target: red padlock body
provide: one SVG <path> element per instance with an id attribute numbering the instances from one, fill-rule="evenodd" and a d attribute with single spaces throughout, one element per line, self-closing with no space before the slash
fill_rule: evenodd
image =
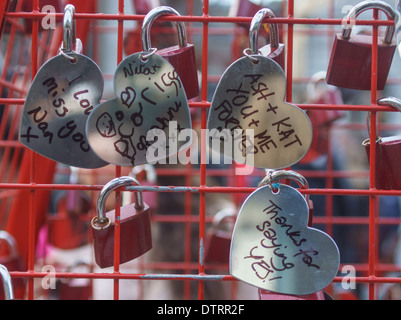
<path id="1" fill-rule="evenodd" d="M 85 279 L 85 281 L 89 283 L 80 285 L 75 285 L 71 282 L 75 280 L 69 280 L 65 282 L 60 282 L 58 286 L 58 296 L 59 300 L 90 300 L 92 296 L 92 286 L 90 282 L 90 280 Z M 78 279 L 79 280 L 84 280 L 84 279 Z"/>
<path id="2" fill-rule="evenodd" d="M 360 90 L 371 90 L 371 75 L 372 53 L 372 37 L 367 35 L 353 35 L 349 41 L 342 39 L 342 35 L 338 34 L 335 39 L 328 68 L 326 80 L 328 84 L 344 88 Z M 390 45 L 383 44 L 383 38 L 378 38 L 378 57 L 377 80 L 377 90 L 383 90 L 385 86 L 392 62 L 396 47 L 395 42 Z"/>
<path id="3" fill-rule="evenodd" d="M 401 136 L 396 136 L 394 137 L 383 138 L 376 143 L 376 168 L 375 172 L 376 186 L 377 189 L 390 190 L 401 190 L 401 168 L 400 164 L 401 148 Z M 370 162 L 370 142 L 364 142 L 365 149 L 367 154 L 368 161 Z"/>
<path id="4" fill-rule="evenodd" d="M 68 208 L 70 197 L 62 198 L 59 202 L 57 208 L 57 214 L 48 215 L 48 242 L 58 248 L 66 250 L 80 247 L 89 243 L 90 237 L 89 231 L 90 227 L 90 222 L 88 217 L 85 213 L 89 211 L 90 207 L 90 203 L 80 195 L 76 194 L 78 197 L 76 206 Z M 72 213 L 68 212 L 72 211 Z"/>
<path id="5" fill-rule="evenodd" d="M 248 0 L 239 0 L 239 3 L 237 12 L 237 16 L 240 17 L 253 17 L 262 7 L 253 3 Z"/>
<path id="6" fill-rule="evenodd" d="M 253 17 L 262 7 L 253 3 L 248 0 L 238 0 L 239 4 L 232 4 L 238 6 L 237 8 L 237 12 L 235 13 L 237 17 Z M 240 26 L 247 28 L 249 28 L 250 23 L 240 22 L 241 23 L 236 23 Z"/>
<path id="7" fill-rule="evenodd" d="M 78 248 L 85 245 L 89 242 L 90 236 L 89 232 L 90 226 L 90 221 L 85 217 L 73 217 L 53 215 L 48 217 L 48 239 L 49 243 L 58 248 L 65 250 L 73 249 Z"/>
<path id="8" fill-rule="evenodd" d="M 229 263 L 229 257 L 231 242 L 231 238 L 232 234 L 224 230 L 212 230 L 207 236 L 205 248 L 205 261 L 211 263 Z"/>
<path id="9" fill-rule="evenodd" d="M 278 48 L 272 52 L 271 51 L 271 45 L 269 44 L 265 46 L 264 46 L 260 49 L 259 50 L 263 56 L 265 56 L 273 60 L 279 64 L 283 70 L 284 72 L 285 70 L 285 45 L 281 43 L 280 43 Z"/>
<path id="10" fill-rule="evenodd" d="M 16 271 L 24 271 L 22 261 L 19 256 L 13 257 L 8 256 L 0 257 L 0 264 L 6 267 L 9 272 Z M 24 278 L 16 278 L 12 278 L 12 283 L 14 295 L 16 299 L 23 299 L 25 294 L 27 280 Z M 4 289 L 2 281 L 0 281 L 0 301 L 5 299 L 4 293 Z"/>
<path id="11" fill-rule="evenodd" d="M 259 296 L 260 300 L 326 300 L 326 297 L 323 291 L 320 291 L 312 294 L 304 295 L 292 295 L 276 293 L 267 290 L 259 289 Z"/>
<path id="12" fill-rule="evenodd" d="M 174 68 L 177 72 L 180 78 L 186 93 L 188 99 L 193 99 L 199 95 L 199 86 L 197 69 L 196 64 L 195 49 L 193 44 L 189 44 L 185 47 L 174 46 L 162 49 L 157 51 L 157 54 L 166 59 Z"/>
<path id="13" fill-rule="evenodd" d="M 153 7 L 149 0 L 133 0 L 133 4 L 135 9 L 136 14 L 139 14 L 146 15 Z"/>
<path id="14" fill-rule="evenodd" d="M 130 261 L 144 254 L 152 248 L 151 225 L 149 207 L 144 202 L 144 208 L 139 211 L 135 208 L 135 204 L 124 206 L 120 209 L 120 264 Z M 106 268 L 114 265 L 114 245 L 115 223 L 115 211 L 113 210 L 105 214 L 111 221 L 110 227 L 98 230 L 92 227 L 92 233 L 94 245 L 95 261 L 100 268 Z"/>

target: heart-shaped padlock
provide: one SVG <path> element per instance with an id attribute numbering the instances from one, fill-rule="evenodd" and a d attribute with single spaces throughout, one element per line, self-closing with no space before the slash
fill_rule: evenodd
<path id="1" fill-rule="evenodd" d="M 176 24 L 178 35 L 179 45 L 157 50 L 157 54 L 167 60 L 175 69 L 181 80 L 188 99 L 193 99 L 199 95 L 199 84 L 196 63 L 195 48 L 193 44 L 188 44 L 185 26 L 183 22 L 178 21 Z M 158 17 L 166 15 L 173 15 L 180 16 L 180 14 L 173 8 L 166 6 L 161 6 L 153 9 L 144 17 L 142 28 L 142 44 L 144 52 L 150 52 L 152 49 L 150 41 L 150 31 L 154 22 Z"/>
<path id="2" fill-rule="evenodd" d="M 152 51 L 136 53 L 127 57 L 118 65 L 114 79 L 114 89 L 117 97 L 97 105 L 88 118 L 86 126 L 86 131 L 89 143 L 97 155 L 104 160 L 115 165 L 129 166 L 150 163 L 154 164 L 175 154 L 190 144 L 192 140 L 180 139 L 181 130 L 191 129 L 191 121 L 189 107 L 184 88 L 177 72 L 169 62 Z"/>
<path id="3" fill-rule="evenodd" d="M 120 259 L 119 263 L 122 264 L 138 257 L 149 251 L 152 247 L 151 227 L 149 207 L 143 200 L 142 192 L 135 192 L 135 203 L 121 207 L 120 212 Z M 97 214 L 92 220 L 91 224 L 95 255 L 95 261 L 100 268 L 112 267 L 114 263 L 114 255 L 115 223 L 116 219 L 114 210 L 105 213 L 105 202 L 110 193 L 123 186 L 140 185 L 137 180 L 132 177 L 127 176 L 113 179 L 104 186 L 99 195 L 96 208 Z"/>
<path id="4" fill-rule="evenodd" d="M 372 39 L 372 36 L 366 35 L 353 35 L 351 38 L 352 25 L 343 24 L 342 34 L 336 35 L 327 72 L 327 83 L 333 85 L 340 87 L 359 90 L 371 90 Z M 395 27 L 392 25 L 387 27 L 385 38 L 379 37 L 378 42 L 378 47 L 377 90 L 383 90 L 385 86 L 396 48 L 396 44 L 393 39 Z M 363 1 L 356 5 L 345 18 L 344 21 L 351 21 L 365 11 L 371 9 L 376 9 L 385 13 L 389 19 L 394 21 L 398 19 L 396 14 L 391 5 L 382 1 Z"/>
<path id="5" fill-rule="evenodd" d="M 285 70 L 285 44 L 280 43 L 279 34 L 279 30 L 278 25 L 272 23 L 268 24 L 269 28 L 269 35 L 270 43 L 258 49 L 258 34 L 259 30 L 264 18 L 274 18 L 276 17 L 272 10 L 268 8 L 263 8 L 258 11 L 252 19 L 249 31 L 250 53 L 253 54 L 258 54 L 260 51 L 260 54 L 269 58 L 275 61 Z"/>
<path id="6" fill-rule="evenodd" d="M 209 114 L 207 124 L 211 138 L 225 137 L 224 152 L 225 156 L 239 163 L 245 163 L 255 167 L 273 169 L 280 169 L 289 167 L 296 163 L 305 156 L 312 142 L 312 126 L 309 118 L 303 110 L 292 104 L 285 102 L 286 86 L 285 74 L 279 64 L 271 59 L 259 54 L 254 55 L 246 53 L 251 49 L 245 49 L 245 56 L 234 62 L 224 73 L 216 89 Z M 220 145 L 213 143 L 211 148 L 216 152 L 220 152 Z M 231 148 L 226 147 L 226 144 L 231 144 Z"/>
<path id="7" fill-rule="evenodd" d="M 375 172 L 376 188 L 386 190 L 401 190 L 401 171 L 399 163 L 399 157 L 401 154 L 401 135 L 386 137 L 377 137 L 374 145 L 376 149 L 376 168 Z M 385 97 L 378 100 L 378 105 L 391 106 L 396 110 L 401 112 L 401 100 L 394 97 Z M 370 161 L 370 148 L 372 144 L 370 139 L 367 139 L 362 143 L 365 148 L 368 161 Z M 370 112 L 368 112 L 368 121 L 369 133 L 370 131 Z"/>
<path id="8" fill-rule="evenodd" d="M 47 61 L 38 71 L 32 83 L 24 105 L 19 133 L 19 140 L 22 144 L 45 157 L 64 164 L 84 168 L 99 168 L 108 164 L 99 158 L 90 147 L 86 137 L 84 128 L 88 117 L 94 106 L 99 103 L 103 90 L 103 78 L 100 69 L 90 58 L 73 51 L 73 46 L 80 43 L 75 34 L 75 24 L 73 16 L 75 10 L 72 5 L 66 5 L 64 16 L 64 39 L 60 54 Z"/>
<path id="9" fill-rule="evenodd" d="M 308 216 L 309 212 L 308 203 L 304 196 L 296 189 L 290 186 L 276 183 L 279 179 L 289 179 L 305 186 L 306 179 L 298 173 L 290 171 L 271 172 L 266 185 L 262 186 L 250 195 L 241 208 L 234 229 L 230 253 L 230 272 L 232 276 L 256 287 L 278 293 L 297 295 L 305 295 L 314 293 L 323 289 L 332 282 L 337 273 L 340 261 L 338 248 L 333 239 L 325 233 L 317 229 L 308 227 Z"/>

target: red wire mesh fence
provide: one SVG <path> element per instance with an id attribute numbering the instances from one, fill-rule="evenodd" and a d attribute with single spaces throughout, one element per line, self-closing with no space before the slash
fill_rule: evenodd
<path id="1" fill-rule="evenodd" d="M 41 65 L 58 53 L 62 38 L 63 7 L 69 2 L 76 8 L 77 36 L 83 41 L 84 54 L 90 56 L 101 68 L 105 79 L 104 100 L 113 95 L 113 72 L 125 56 L 142 50 L 140 29 L 146 10 L 139 5 L 140 1 L 119 0 L 111 1 L 31 1 L 31 7 L 20 1 L 2 1 L 0 6 L 1 34 L 0 116 L 0 229 L 8 231 L 16 240 L 23 267 L 10 270 L 11 278 L 23 280 L 22 289 L 14 291 L 19 299 L 68 299 L 71 288 L 81 288 L 73 294 L 84 299 L 258 299 L 257 289 L 243 285 L 229 274 L 228 263 L 207 262 L 207 241 L 215 214 L 227 206 L 236 211 L 265 175 L 264 170 L 255 170 L 251 176 L 235 175 L 236 165 L 209 165 L 204 161 L 182 165 L 158 165 L 153 168 L 156 179 L 144 178 L 141 187 L 116 192 L 116 197 L 122 195 L 123 201 L 130 201 L 131 191 L 142 190 L 151 210 L 153 249 L 134 261 L 123 265 L 117 264 L 119 248 L 124 245 L 116 226 L 114 267 L 100 270 L 94 263 L 89 223 L 95 213 L 96 199 L 103 185 L 115 177 L 132 174 L 131 168 L 110 165 L 101 169 L 77 169 L 55 163 L 22 146 L 17 140 L 21 113 L 30 84 Z M 355 28 L 364 28 L 373 34 L 371 91 L 362 92 L 336 89 L 341 99 L 320 100 L 309 96 L 314 74 L 326 70 L 334 37 L 341 29 L 347 6 L 358 4 L 338 0 L 302 1 L 269 1 L 277 16 L 264 21 L 279 24 L 280 39 L 285 45 L 286 100 L 298 105 L 312 117 L 322 111 L 335 112 L 342 116 L 316 132 L 327 137 L 321 164 L 309 160 L 318 158 L 312 152 L 292 169 L 306 177 L 311 186 L 301 193 L 309 194 L 314 201 L 314 225 L 331 235 L 338 244 L 342 256 L 338 275 L 326 290 L 335 299 L 392 299 L 400 292 L 399 229 L 401 220 L 398 201 L 400 190 L 382 190 L 376 188 L 376 148 L 371 148 L 368 161 L 361 141 L 369 137 L 374 140 L 378 131 L 383 134 L 398 131 L 397 116 L 390 107 L 377 105 L 378 97 L 396 95 L 401 82 L 397 71 L 399 57 L 395 56 L 386 88 L 383 92 L 376 90 L 378 35 L 393 22 L 382 19 L 375 10 L 357 20 Z M 175 30 L 168 24 L 179 20 L 186 24 L 189 42 L 196 46 L 197 65 L 201 90 L 199 96 L 189 101 L 193 126 L 199 132 L 207 127 L 207 116 L 215 88 L 224 70 L 237 59 L 248 46 L 248 33 L 252 15 L 233 15 L 233 1 L 188 0 L 184 1 L 160 1 L 178 10 L 182 16 L 163 16 L 151 37 L 159 46 L 167 46 L 176 41 Z M 78 215 L 74 229 L 83 226 L 76 245 L 60 244 L 67 238 L 73 240 L 66 223 L 67 199 L 70 191 L 75 191 L 79 198 Z M 206 140 L 199 135 L 199 160 L 206 158 Z M 44 30 L 42 22 L 54 17 L 55 26 Z M 55 14 L 42 10 L 45 3 L 55 7 Z M 371 112 L 369 133 L 366 123 L 366 112 Z M 119 205 L 110 204 L 119 216 Z M 258 40 L 267 41 L 268 32 Z M 3 256 L 10 253 L 2 245 Z M 343 284 L 356 284 L 347 290 Z M 53 278 L 56 282 L 56 289 L 51 287 Z"/>

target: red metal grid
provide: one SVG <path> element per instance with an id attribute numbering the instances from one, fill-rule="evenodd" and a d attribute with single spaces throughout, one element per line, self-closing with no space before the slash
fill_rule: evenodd
<path id="1" fill-rule="evenodd" d="M 161 273 L 120 273 L 119 258 L 120 237 L 119 233 L 120 223 L 116 223 L 114 266 L 112 272 L 56 272 L 57 279 L 113 279 L 113 299 L 120 299 L 120 284 L 122 280 L 159 281 L 171 280 L 184 282 L 184 298 L 189 298 L 191 281 L 197 283 L 197 299 L 205 299 L 205 282 L 221 281 L 233 283 L 234 298 L 236 280 L 228 274 L 226 265 L 216 272 L 205 263 L 203 253 L 207 227 L 212 218 L 206 215 L 207 195 L 212 194 L 230 195 L 239 202 L 236 196 L 250 194 L 255 188 L 242 185 L 240 179 L 234 177 L 233 169 L 209 169 L 206 165 L 206 139 L 201 134 L 200 145 L 201 163 L 198 168 L 189 165 L 183 168 L 158 168 L 158 176 L 185 177 L 185 186 L 152 186 L 129 189 L 150 192 L 165 193 L 181 193 L 185 196 L 184 215 L 152 215 L 153 222 L 181 223 L 185 227 L 184 259 L 181 263 L 173 262 L 144 262 L 144 269 L 159 270 Z M 43 279 L 47 274 L 35 269 L 35 256 L 39 227 L 44 224 L 49 192 L 57 190 L 78 190 L 91 192 L 94 198 L 103 185 L 97 178 L 95 169 L 90 175 L 92 184 L 54 184 L 53 179 L 55 164 L 28 150 L 23 150 L 23 162 L 17 167 L 17 160 L 11 160 L 13 167 L 0 170 L 1 175 L 14 172 L 17 178 L 0 180 L 1 197 L 18 198 L 7 211 L 9 216 L 7 227 L 17 238 L 22 256 L 27 265 L 26 271 L 11 271 L 11 276 L 29 279 L 26 299 L 31 300 L 35 298 L 35 279 Z M 382 276 L 383 271 L 400 271 L 397 265 L 382 265 L 378 259 L 377 226 L 388 224 L 399 225 L 401 218 L 382 218 L 377 215 L 378 196 L 401 195 L 399 190 L 379 190 L 375 189 L 376 149 L 370 148 L 370 172 L 355 172 L 327 170 L 302 173 L 307 177 L 321 176 L 327 178 L 327 188 L 301 190 L 305 194 L 325 196 L 332 201 L 332 196 L 360 196 L 369 198 L 369 214 L 365 217 L 336 217 L 331 214 L 331 201 L 327 202 L 326 216 L 314 218 L 314 223 L 324 225 L 330 234 L 334 225 L 365 225 L 369 227 L 368 248 L 368 262 L 354 265 L 363 275 L 353 279 L 360 284 L 367 284 L 369 299 L 377 299 L 377 285 L 383 283 L 401 283 L 401 278 Z M 209 0 L 203 0 L 201 15 L 194 14 L 194 0 L 187 0 L 187 13 L 179 17 L 162 17 L 162 21 L 183 21 L 189 25 L 200 24 L 200 28 L 189 28 L 190 32 L 201 34 L 201 94 L 199 100 L 189 102 L 190 108 L 200 113 L 199 124 L 201 129 L 206 129 L 207 113 L 211 103 L 208 99 L 208 84 L 218 79 L 217 75 L 209 75 L 209 43 L 211 34 L 224 33 L 224 29 L 214 29 L 210 24 L 218 24 L 224 27 L 239 23 L 250 23 L 252 17 L 211 16 Z M 307 81 L 309 79 L 294 79 L 294 64 L 299 63 L 294 53 L 295 25 L 336 27 L 342 24 L 342 19 L 296 18 L 294 0 L 287 0 L 283 17 L 265 20 L 285 27 L 286 50 L 287 101 L 292 102 L 294 83 Z M 378 112 L 392 112 L 391 108 L 377 105 L 378 92 L 376 87 L 377 69 L 378 27 L 391 25 L 389 21 L 379 20 L 376 11 L 372 20 L 358 20 L 356 25 L 371 26 L 373 31 L 371 104 L 365 105 L 297 104 L 305 110 L 340 110 L 372 113 L 371 118 L 370 139 L 375 142 L 377 128 Z M 76 6 L 75 18 L 82 23 L 79 36 L 83 41 L 87 33 L 97 30 L 87 22 L 117 21 L 117 64 L 124 58 L 124 21 L 136 21 L 140 23 L 145 15 L 124 13 L 127 0 L 117 0 L 119 12 L 107 14 L 96 11 L 96 1 L 85 1 L 86 6 L 78 1 L 68 1 Z M 5 18 L 15 22 L 19 19 L 32 21 L 32 33 L 28 35 L 31 42 L 29 73 L 32 80 L 43 61 L 43 55 L 50 57 L 55 54 L 60 38 L 53 34 L 53 50 L 48 51 L 39 34 L 39 22 L 46 14 L 40 12 L 39 0 L 34 0 L 32 13 L 19 10 L 4 13 Z M 352 176 L 369 177 L 369 189 L 333 189 L 333 179 Z M 0 98 L 0 103 L 19 111 L 24 103 L 24 93 Z M 22 150 L 21 145 L 12 137 L 7 137 L 0 123 L 1 144 L 8 150 Z M 230 183 L 226 186 L 208 186 L 207 176 L 220 176 L 229 178 Z M 198 248 L 190 248 L 191 225 L 197 225 L 199 235 Z M 3 71 L 0 84 L 18 92 L 19 88 L 6 81 Z M 111 169 L 110 176 L 121 176 L 125 169 L 117 166 Z M 191 214 L 191 206 L 195 200 L 199 202 L 197 215 Z M 199 258 L 196 263 L 191 260 L 192 250 L 197 250 Z M 170 269 L 180 269 L 182 273 L 162 273 Z M 192 176 L 199 177 L 199 185 L 192 185 Z M 59 22 L 64 15 L 58 12 L 55 16 Z M 335 0 L 329 0 L 329 9 L 334 7 Z M 339 276 L 333 282 L 339 283 L 344 279 Z M 9 44 L 14 44 L 16 40 L 10 38 Z M 119 206 L 116 206 L 116 215 L 119 216 Z M 26 222 L 21 230 L 21 220 Z M 398 83 L 398 78 L 389 80 Z M 335 34 L 332 29 L 327 35 Z"/>

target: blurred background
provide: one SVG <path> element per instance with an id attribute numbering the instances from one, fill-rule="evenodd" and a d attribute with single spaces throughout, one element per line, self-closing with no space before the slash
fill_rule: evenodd
<path id="1" fill-rule="evenodd" d="M 93 215 L 99 188 L 119 173 L 114 166 L 93 170 L 72 168 L 32 154 L 19 143 L 17 138 L 21 111 L 32 80 L 32 69 L 37 69 L 57 53 L 61 43 L 63 8 L 67 2 L 75 5 L 77 13 L 99 13 L 115 15 L 119 12 L 119 0 L 62 1 L 39 1 L 40 7 L 51 4 L 57 12 L 56 29 L 45 30 L 39 22 L 36 42 L 32 43 L 36 31 L 32 29 L 32 1 L 10 0 L 1 5 L 2 28 L 0 42 L 0 229 L 8 231 L 16 240 L 20 267 L 9 271 L 25 271 L 34 264 L 35 271 L 41 272 L 44 266 L 53 266 L 59 272 L 105 272 L 94 265 L 89 222 Z M 341 272 L 343 266 L 353 265 L 357 276 L 363 277 L 369 274 L 373 245 L 376 276 L 399 277 L 401 261 L 399 243 L 400 206 L 398 194 L 377 196 L 375 204 L 376 224 L 372 226 L 369 219 L 369 197 L 359 190 L 369 190 L 369 162 L 362 142 L 369 137 L 366 112 L 351 106 L 371 106 L 371 92 L 340 88 L 328 85 L 325 80 L 335 35 L 341 32 L 341 25 L 332 23 L 316 23 L 319 19 L 340 20 L 360 1 L 346 0 L 294 0 L 294 18 L 311 19 L 293 26 L 291 69 L 285 70 L 290 88 L 289 101 L 304 108 L 312 120 L 315 132 L 312 148 L 306 158 L 292 168 L 306 177 L 311 189 L 322 190 L 311 196 L 314 204 L 314 226 L 329 233 L 337 243 L 341 256 L 340 278 L 348 275 Z M 105 80 L 102 100 L 114 98 L 114 72 L 122 58 L 142 50 L 140 30 L 143 17 L 151 8 L 161 5 L 172 6 L 183 16 L 202 17 L 208 7 L 210 17 L 221 17 L 204 26 L 201 18 L 186 22 L 188 42 L 194 44 L 201 95 L 189 100 L 193 127 L 198 130 L 203 128 L 202 110 L 211 102 L 220 77 L 233 62 L 243 56 L 243 50 L 249 47 L 249 20 L 233 18 L 250 18 L 262 7 L 270 8 L 277 17 L 288 17 L 289 1 L 185 0 L 124 0 L 122 31 L 115 16 L 108 18 L 94 15 L 77 19 L 77 36 L 83 41 L 83 53 L 94 60 L 102 71 Z M 138 259 L 121 266 L 121 272 L 132 274 L 196 274 L 199 269 L 199 225 L 205 225 L 205 243 L 216 233 L 216 214 L 227 208 L 231 213 L 229 221 L 219 225 L 230 235 L 235 214 L 249 193 L 230 192 L 227 188 L 226 192 L 209 192 L 204 196 L 197 192 L 144 192 L 145 200 L 151 208 L 153 249 Z M 232 165 L 209 165 L 203 168 L 197 164 L 148 166 L 137 172 L 131 167 L 121 167 L 121 175 L 137 175 L 144 186 L 201 186 L 204 176 L 208 187 L 256 187 L 265 175 L 264 170 L 255 170 L 251 176 L 235 176 Z M 119 297 L 123 299 L 196 299 L 199 294 L 199 282 L 194 280 L 132 280 L 120 280 Z M 23 280 L 20 296 L 38 299 L 67 299 L 72 286 L 83 299 L 113 299 L 114 280 L 92 279 L 58 280 L 56 289 L 44 290 L 39 276 L 29 291 Z M 258 289 L 234 281 L 204 281 L 205 299 L 259 299 Z M 172 23 L 165 21 L 155 25 L 152 31 L 152 46 L 159 49 L 169 47 L 178 43 Z M 400 55 L 395 52 L 385 89 L 377 93 L 377 98 L 392 96 L 400 98 Z M 346 291 L 337 280 L 327 291 L 335 299 L 369 299 L 368 284 L 360 283 Z M 378 112 L 379 136 L 396 136 L 401 128 L 399 112 Z M 375 286 L 375 299 L 401 299 L 399 284 L 390 282 Z M 228 275 L 228 251 L 221 251 L 222 261 L 208 261 L 206 252 L 206 274 Z M 280 40 L 288 49 L 289 29 L 287 24 L 279 23 Z M 265 24 L 259 38 L 260 47 L 269 43 L 269 28 Z M 37 189 L 19 186 L 29 184 L 32 180 L 39 184 L 54 184 L 60 187 Z M 356 25 L 352 34 L 371 33 L 372 26 Z M 324 193 L 325 189 L 348 190 L 344 195 Z M 67 207 L 70 190 L 74 191 L 75 207 Z M 372 11 L 360 15 L 358 19 L 372 20 Z M 2 244 L 3 257 L 11 256 L 10 250 Z M 369 240 L 370 228 L 374 228 L 375 243 Z M 124 194 L 126 204 L 132 201 L 130 192 Z M 35 204 L 26 201 L 34 190 Z M 385 34 L 385 27 L 379 27 L 379 35 Z M 316 104 L 324 106 L 317 109 L 307 107 Z M 394 8 L 396 1 L 384 1 Z M 387 19 L 381 12 L 379 18 Z"/>

